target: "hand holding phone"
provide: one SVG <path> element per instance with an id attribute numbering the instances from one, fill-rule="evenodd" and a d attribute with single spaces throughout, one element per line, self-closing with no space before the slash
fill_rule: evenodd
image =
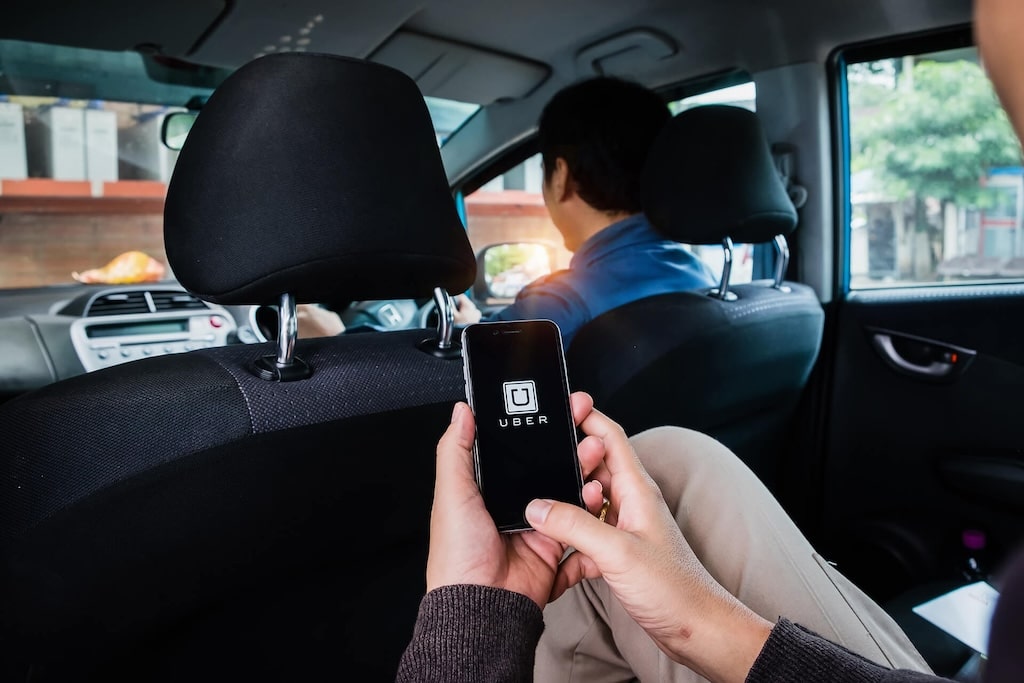
<path id="1" fill-rule="evenodd" d="M 426 577 L 428 590 L 450 585 L 470 584 L 510 590 L 526 595 L 542 608 L 549 601 L 556 575 L 565 551 L 565 546 L 540 533 L 499 533 L 484 503 L 475 478 L 473 448 L 476 432 L 473 413 L 465 403 L 455 405 L 451 423 L 437 445 L 436 479 L 430 521 L 430 545 Z M 579 465 L 584 477 L 603 471 L 601 464 L 605 456 L 604 441 L 596 436 L 581 440 L 578 450 Z M 574 423 L 581 424 L 593 413 L 593 401 L 586 393 L 575 393 L 570 398 Z M 591 480 L 584 486 L 583 495 L 590 513 L 596 515 L 603 502 L 602 484 Z"/>
<path id="2" fill-rule="evenodd" d="M 476 416 L 474 459 L 477 482 L 487 508 L 498 530 L 503 532 L 522 531 L 531 528 L 524 515 L 527 504 L 535 498 L 546 498 L 584 506 L 581 490 L 583 483 L 577 452 L 576 431 L 570 406 L 568 382 L 559 330 L 552 321 L 534 320 L 475 324 L 464 328 L 462 339 L 468 401 Z"/>

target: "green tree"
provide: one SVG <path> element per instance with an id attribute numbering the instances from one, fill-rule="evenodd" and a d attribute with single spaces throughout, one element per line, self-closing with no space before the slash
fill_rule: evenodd
<path id="1" fill-rule="evenodd" d="M 962 207 L 986 207 L 992 203 L 982 181 L 992 167 L 1021 165 L 1021 150 L 1004 111 L 999 104 L 989 81 L 978 64 L 963 60 L 945 62 L 922 60 L 910 67 L 909 60 L 891 60 L 893 77 L 887 94 L 878 91 L 876 78 L 869 93 L 866 89 L 871 74 L 861 73 L 850 81 L 850 103 L 860 102 L 865 106 L 863 119 L 851 133 L 852 169 L 856 171 L 870 169 L 875 186 L 893 199 L 912 199 L 914 209 L 913 230 L 928 235 L 928 258 L 932 273 L 943 254 L 944 230 L 928 221 L 925 198 L 937 199 L 943 208 L 950 202 Z M 910 242 L 911 253 L 915 253 L 917 242 L 916 238 Z"/>
<path id="2" fill-rule="evenodd" d="M 1004 111 L 999 105 L 987 77 L 977 64 L 966 61 L 944 62 L 920 61 L 908 72 L 901 74 L 900 82 L 891 97 L 883 98 L 871 117 L 859 125 L 859 134 L 851 139 L 856 168 L 872 168 L 889 195 L 895 198 L 928 197 L 965 206 L 987 204 L 981 180 L 992 167 L 1020 165 L 1021 150 Z"/>

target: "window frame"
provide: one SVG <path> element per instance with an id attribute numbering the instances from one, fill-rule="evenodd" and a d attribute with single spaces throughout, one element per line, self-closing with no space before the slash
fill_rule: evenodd
<path id="1" fill-rule="evenodd" d="M 953 26 L 842 45 L 831 51 L 826 63 L 826 76 L 829 89 L 831 144 L 833 159 L 833 208 L 834 242 L 833 283 L 834 291 L 845 297 L 852 291 L 850 284 L 851 233 L 852 215 L 850 127 L 848 87 L 846 69 L 849 64 L 883 60 L 960 48 L 976 47 L 971 24 L 958 24 Z M 876 289 L 948 286 L 956 283 L 903 282 Z M 964 285 L 975 285 L 983 283 L 971 282 Z"/>

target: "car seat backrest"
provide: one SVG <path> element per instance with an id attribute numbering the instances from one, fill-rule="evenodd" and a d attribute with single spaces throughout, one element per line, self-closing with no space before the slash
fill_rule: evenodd
<path id="1" fill-rule="evenodd" d="M 572 386 L 593 393 L 597 405 L 623 424 L 630 434 L 668 423 L 697 429 L 723 440 L 771 486 L 778 463 L 778 452 L 820 347 L 824 315 L 817 297 L 811 288 L 782 280 L 788 254 L 784 237 L 796 227 L 797 213 L 775 168 L 756 114 L 738 107 L 710 106 L 688 110 L 674 117 L 659 135 L 649 155 L 642 184 L 642 205 L 653 226 L 667 237 L 688 244 L 721 244 L 731 250 L 732 240 L 749 243 L 775 242 L 780 256 L 776 280 L 730 287 L 727 267 L 719 286 L 709 291 L 665 294 L 636 301 L 601 315 L 580 329 L 567 352 L 567 362 Z"/>
<path id="2" fill-rule="evenodd" d="M 0 428 L 5 444 L 0 462 L 0 625 L 6 653 L 0 677 L 39 680 L 313 679 L 353 669 L 372 679 L 393 677 L 423 590 L 435 447 L 455 401 L 465 397 L 458 353 L 426 330 L 294 340 L 295 302 L 420 297 L 467 288 L 475 277 L 475 262 L 450 194 L 425 104 L 411 79 L 387 67 L 327 55 L 292 54 L 257 59 L 233 74 L 211 97 L 189 134 L 170 183 L 165 210 L 165 239 L 170 266 L 183 286 L 206 300 L 241 305 L 277 303 L 282 311 L 278 343 L 224 347 L 132 362 L 54 384 L 0 406 Z"/>

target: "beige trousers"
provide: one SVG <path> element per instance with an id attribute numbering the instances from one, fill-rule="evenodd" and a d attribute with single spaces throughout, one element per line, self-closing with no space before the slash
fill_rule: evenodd
<path id="1" fill-rule="evenodd" d="M 768 490 L 734 454 L 714 439 L 690 430 L 664 426 L 647 431 L 630 439 L 642 462 L 659 487 L 693 550 L 715 579 L 757 613 L 774 623 L 781 615 L 869 659 L 889 667 L 930 671 L 896 623 L 875 603 L 817 554 Z M 631 619 L 601 579 L 582 582 L 545 609 L 545 630 L 537 651 L 535 680 L 599 683 L 618 681 L 701 681 L 705 680 L 669 659 Z"/>

